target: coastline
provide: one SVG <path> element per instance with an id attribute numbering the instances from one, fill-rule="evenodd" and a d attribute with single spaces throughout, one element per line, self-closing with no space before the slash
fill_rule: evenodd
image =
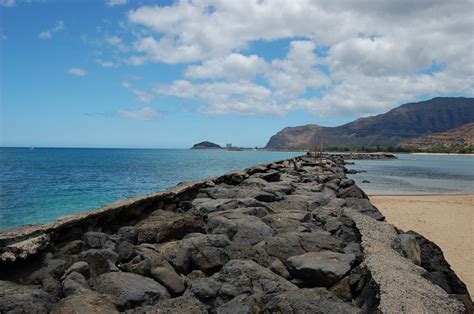
<path id="1" fill-rule="evenodd" d="M 467 153 L 463 154 L 459 153 L 431 153 L 418 152 L 414 153 L 410 153 L 408 154 L 417 155 L 430 155 L 437 156 L 435 155 L 444 156 L 472 156 L 470 157 L 474 156 L 474 153 Z"/>
<path id="2" fill-rule="evenodd" d="M 384 215 L 388 222 L 405 231 L 413 230 L 438 244 L 442 249 L 446 259 L 453 269 L 466 284 L 471 296 L 474 297 L 474 256 L 474 193 L 446 193 L 444 194 L 376 195 L 369 195 L 370 200 Z"/>

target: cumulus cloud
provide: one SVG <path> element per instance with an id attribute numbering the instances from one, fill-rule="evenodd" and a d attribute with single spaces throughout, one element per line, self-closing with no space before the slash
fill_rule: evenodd
<path id="1" fill-rule="evenodd" d="M 183 74 L 183 79 L 154 88 L 156 93 L 196 100 L 201 103 L 200 111 L 209 114 L 239 113 L 244 114 L 284 114 L 292 110 L 303 110 L 320 115 L 332 115 L 344 113 L 367 114 L 381 112 L 402 102 L 412 100 L 423 95 L 446 95 L 454 93 L 472 95 L 474 91 L 474 20 L 472 16 L 474 5 L 473 0 L 445 1 L 440 0 L 428 1 L 375 1 L 363 0 L 356 3 L 344 0 L 258 1 L 251 0 L 233 1 L 202 0 L 198 1 L 178 1 L 169 6 L 142 6 L 129 12 L 127 17 L 130 24 L 139 28 L 132 43 L 114 42 L 129 47 L 127 62 L 133 65 L 141 65 L 150 62 L 175 64 L 189 63 Z M 252 44 L 258 42 L 264 44 L 275 40 L 285 40 L 290 44 L 285 57 L 267 59 L 256 50 L 252 50 Z"/>
<path id="2" fill-rule="evenodd" d="M 132 85 L 129 81 L 125 81 L 121 83 L 121 85 L 135 95 L 136 100 L 139 102 L 146 103 L 150 103 L 154 98 L 154 94 L 150 92 L 143 90 L 135 88 Z"/>
<path id="3" fill-rule="evenodd" d="M 12 7 L 16 5 L 16 1 L 14 0 L 0 0 L 0 5 L 6 7 Z"/>
<path id="4" fill-rule="evenodd" d="M 88 74 L 88 71 L 84 69 L 75 67 L 73 68 L 69 68 L 66 72 L 72 75 L 79 76 L 84 76 Z"/>
<path id="5" fill-rule="evenodd" d="M 107 5 L 111 7 L 124 5 L 127 4 L 127 0 L 107 0 Z"/>
<path id="6" fill-rule="evenodd" d="M 51 39 L 55 33 L 59 32 L 64 30 L 64 22 L 60 20 L 59 20 L 54 27 L 51 28 L 47 30 L 40 32 L 38 36 L 41 39 Z"/>
<path id="7" fill-rule="evenodd" d="M 156 120 L 160 115 L 158 111 L 150 107 L 142 107 L 144 108 L 136 109 L 122 109 L 118 110 L 118 114 L 122 117 L 134 120 L 147 121 L 152 120 Z"/>

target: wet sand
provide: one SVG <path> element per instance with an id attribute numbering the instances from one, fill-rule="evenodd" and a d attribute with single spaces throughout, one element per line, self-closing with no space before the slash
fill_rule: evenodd
<path id="1" fill-rule="evenodd" d="M 387 221 L 405 231 L 414 230 L 439 245 L 443 251 L 446 259 L 457 274 L 466 284 L 472 298 L 474 294 L 474 195 L 401 195 L 391 196 L 385 195 L 383 196 L 370 196 L 371 201 L 386 217 Z"/>

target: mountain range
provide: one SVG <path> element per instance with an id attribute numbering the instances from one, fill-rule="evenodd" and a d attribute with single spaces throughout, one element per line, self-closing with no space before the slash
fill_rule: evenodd
<path id="1" fill-rule="evenodd" d="M 419 149 L 428 149 L 432 147 L 439 146 L 450 146 L 454 145 L 461 146 L 474 146 L 474 121 L 473 123 L 469 123 L 457 128 L 449 130 L 445 132 L 437 133 L 420 137 L 414 138 L 400 143 L 400 146 L 407 147 L 413 147 Z"/>
<path id="2" fill-rule="evenodd" d="M 320 146 L 322 137 L 322 146 L 326 148 L 333 147 L 353 147 L 396 146 L 409 139 L 444 132 L 461 126 L 474 121 L 474 98 L 456 97 L 439 97 L 424 101 L 405 104 L 391 110 L 386 113 L 368 117 L 360 118 L 352 122 L 336 127 L 325 127 L 314 124 L 285 128 L 271 137 L 266 146 L 267 149 L 281 150 L 286 149 L 308 149 Z"/>

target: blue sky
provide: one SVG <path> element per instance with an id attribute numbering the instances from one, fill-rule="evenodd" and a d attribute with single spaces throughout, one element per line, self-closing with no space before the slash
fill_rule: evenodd
<path id="1" fill-rule="evenodd" d="M 382 113 L 400 104 L 432 97 L 454 95 L 473 96 L 473 5 L 471 1 L 448 3 L 437 1 L 414 5 L 409 1 L 362 2 L 356 7 L 345 1 L 218 1 L 162 1 L 100 0 L 94 1 L 0 0 L 1 23 L 0 36 L 1 69 L 0 146 L 133 147 L 185 148 L 204 139 L 223 145 L 229 142 L 241 146 L 264 146 L 271 135 L 284 127 L 311 123 L 332 126 L 348 122 L 358 117 Z"/>

